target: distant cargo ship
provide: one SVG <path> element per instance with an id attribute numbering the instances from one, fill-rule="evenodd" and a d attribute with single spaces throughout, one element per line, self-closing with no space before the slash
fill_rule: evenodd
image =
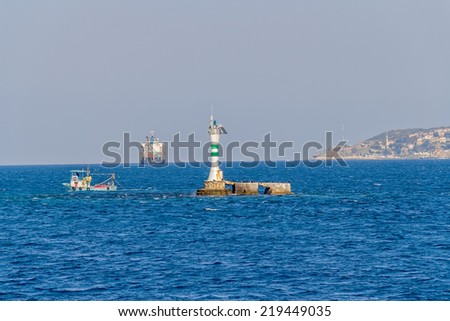
<path id="1" fill-rule="evenodd" d="M 151 137 L 146 136 L 146 142 L 142 143 L 142 147 L 140 153 L 140 164 L 143 165 L 147 164 L 152 165 L 161 165 L 166 164 L 167 160 L 167 152 L 166 143 L 162 142 L 152 133 Z"/>

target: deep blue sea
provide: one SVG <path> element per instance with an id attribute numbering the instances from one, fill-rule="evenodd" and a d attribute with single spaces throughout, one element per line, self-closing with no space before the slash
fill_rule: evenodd
<path id="1" fill-rule="evenodd" d="M 450 300 L 450 161 L 420 160 L 416 161 L 352 161 L 349 167 L 290 168 L 231 168 L 223 170 L 228 180 L 291 181 L 294 195 L 286 196 L 262 196 L 196 197 L 194 191 L 202 186 L 209 168 L 178 168 L 173 165 L 167 168 L 117 168 L 113 170 L 124 188 L 116 192 L 68 192 L 61 184 L 69 181 L 69 171 L 82 166 L 0 166 L 0 300 Z M 98 166 L 90 166 L 95 173 L 112 171 Z"/>

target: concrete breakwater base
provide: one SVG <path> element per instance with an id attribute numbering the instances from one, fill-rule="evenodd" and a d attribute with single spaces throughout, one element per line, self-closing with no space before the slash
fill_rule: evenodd
<path id="1" fill-rule="evenodd" d="M 197 196 L 214 196 L 237 195 L 256 195 L 261 194 L 278 195 L 285 195 L 292 194 L 291 189 L 291 183 L 261 182 L 242 182 L 220 181 L 205 181 L 204 188 L 197 190 Z M 265 189 L 260 193 L 260 187 Z"/>

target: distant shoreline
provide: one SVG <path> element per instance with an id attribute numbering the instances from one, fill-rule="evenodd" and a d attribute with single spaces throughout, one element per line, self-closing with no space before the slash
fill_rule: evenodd
<path id="1" fill-rule="evenodd" d="M 418 157 L 414 158 L 412 157 L 408 158 L 396 157 L 368 157 L 348 156 L 341 156 L 342 159 L 346 161 L 348 160 L 352 160 L 373 161 L 388 161 L 392 160 L 397 161 L 407 161 L 426 160 L 450 160 L 450 158 L 429 157 Z M 331 158 L 329 158 L 320 156 L 320 157 L 315 158 L 321 160 L 326 160 Z"/>

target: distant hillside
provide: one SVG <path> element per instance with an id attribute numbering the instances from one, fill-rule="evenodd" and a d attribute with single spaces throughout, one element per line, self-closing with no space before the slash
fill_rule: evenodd
<path id="1" fill-rule="evenodd" d="M 380 134 L 364 141 L 351 146 L 345 146 L 339 153 L 343 158 L 373 159 L 389 159 L 404 158 L 408 159 L 431 158 L 450 159 L 450 127 L 438 127 L 440 128 L 420 129 L 422 128 L 415 129 L 393 130 Z"/>

